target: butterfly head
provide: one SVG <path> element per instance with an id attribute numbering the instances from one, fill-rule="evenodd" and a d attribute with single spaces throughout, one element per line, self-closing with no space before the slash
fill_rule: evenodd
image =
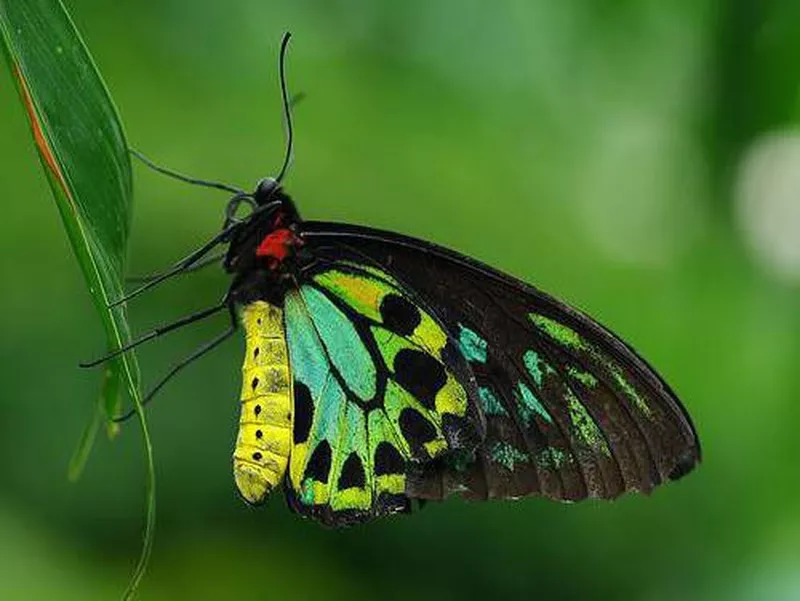
<path id="1" fill-rule="evenodd" d="M 259 289 L 270 288 L 287 278 L 297 252 L 302 246 L 302 240 L 297 232 L 300 218 L 294 203 L 275 179 L 265 178 L 259 181 L 253 193 L 234 196 L 229 202 L 226 212 L 226 227 L 231 228 L 230 244 L 224 265 L 228 272 L 237 275 L 242 282 L 249 282 L 251 286 Z M 243 204 L 247 206 L 250 212 L 242 218 L 236 215 L 242 211 Z"/>
<path id="2" fill-rule="evenodd" d="M 271 177 L 264 177 L 257 184 L 255 192 L 253 194 L 253 198 L 258 206 L 262 206 L 268 203 L 274 195 L 281 191 L 281 185 L 277 180 Z"/>

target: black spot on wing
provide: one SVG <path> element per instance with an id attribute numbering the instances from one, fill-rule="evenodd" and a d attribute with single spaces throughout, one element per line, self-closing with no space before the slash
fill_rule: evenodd
<path id="1" fill-rule="evenodd" d="M 437 435 L 436 429 L 429 421 L 424 418 L 420 412 L 412 408 L 404 408 L 400 414 L 399 419 L 399 423 L 402 435 L 408 443 L 412 450 L 412 454 L 416 457 L 427 457 L 428 455 L 423 445 L 436 439 Z"/>
<path id="2" fill-rule="evenodd" d="M 309 388 L 302 382 L 295 380 L 294 385 L 294 411 L 293 434 L 294 443 L 296 444 L 305 442 L 308 438 L 313 420 L 314 407 Z"/>
<path id="3" fill-rule="evenodd" d="M 376 476 L 395 474 L 403 474 L 405 471 L 405 462 L 399 451 L 390 443 L 383 441 L 376 446 L 374 458 L 375 472 Z"/>
<path id="4" fill-rule="evenodd" d="M 419 310 L 411 303 L 400 295 L 394 294 L 387 294 L 383 299 L 380 306 L 380 311 L 385 327 L 398 334 L 404 336 L 408 336 L 412 334 L 421 322 L 421 316 Z"/>
<path id="5" fill-rule="evenodd" d="M 304 474 L 304 478 L 310 478 L 324 484 L 328 482 L 332 456 L 330 444 L 324 439 L 315 448 L 306 466 Z"/>
<path id="6" fill-rule="evenodd" d="M 338 481 L 338 490 L 344 490 L 350 488 L 363 488 L 365 485 L 365 477 L 364 468 L 361 460 L 355 452 L 351 452 L 345 461 Z"/>
<path id="7" fill-rule="evenodd" d="M 394 358 L 394 365 L 395 379 L 401 386 L 419 400 L 421 404 L 431 411 L 435 408 L 435 399 L 436 395 L 446 383 L 446 373 L 443 365 L 437 360 L 424 352 L 414 349 L 401 349 Z"/>

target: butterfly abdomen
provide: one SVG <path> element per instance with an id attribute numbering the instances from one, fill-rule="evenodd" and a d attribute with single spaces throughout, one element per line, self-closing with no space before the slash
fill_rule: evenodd
<path id="1" fill-rule="evenodd" d="M 247 502 L 254 504 L 262 502 L 267 494 L 282 481 L 289 459 L 291 444 L 293 399 L 282 309 L 263 301 L 256 301 L 243 307 L 240 317 L 246 336 L 246 353 L 243 366 L 243 381 L 241 397 L 241 413 L 238 436 L 233 458 L 235 480 L 240 493 Z"/>

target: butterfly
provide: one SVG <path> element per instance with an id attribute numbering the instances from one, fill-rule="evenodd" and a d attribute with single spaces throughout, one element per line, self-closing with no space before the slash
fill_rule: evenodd
<path id="1" fill-rule="evenodd" d="M 221 304 L 157 330 L 155 336 L 224 310 L 232 321 L 227 331 L 175 367 L 165 380 L 242 328 L 246 342 L 239 428 L 233 455 L 234 478 L 241 496 L 250 504 L 260 504 L 274 489 L 283 487 L 290 509 L 330 526 L 349 525 L 412 509 L 412 501 L 442 500 L 453 494 L 474 500 L 513 499 L 537 495 L 566 502 L 590 498 L 613 499 L 628 491 L 650 492 L 658 484 L 684 476 L 701 460 L 700 444 L 690 417 L 670 386 L 629 345 L 590 317 L 534 287 L 464 255 L 423 240 L 357 225 L 304 220 L 282 184 L 291 153 L 292 127 L 283 69 L 288 34 L 281 45 L 281 87 L 289 135 L 286 158 L 278 177 L 261 179 L 253 193 L 220 184 L 207 184 L 233 191 L 221 232 L 191 256 L 127 296 L 125 301 L 166 279 L 201 265 L 214 247 L 227 245 L 221 264 L 233 280 Z M 238 218 L 243 204 L 251 211 Z M 119 352 L 154 336 L 147 335 Z"/>

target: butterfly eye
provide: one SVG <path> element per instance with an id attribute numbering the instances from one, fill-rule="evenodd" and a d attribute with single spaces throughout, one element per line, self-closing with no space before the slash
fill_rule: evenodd
<path id="1" fill-rule="evenodd" d="M 273 194 L 278 187 L 278 183 L 275 179 L 268 177 L 259 180 L 254 196 L 257 200 L 258 204 L 264 204 Z"/>

